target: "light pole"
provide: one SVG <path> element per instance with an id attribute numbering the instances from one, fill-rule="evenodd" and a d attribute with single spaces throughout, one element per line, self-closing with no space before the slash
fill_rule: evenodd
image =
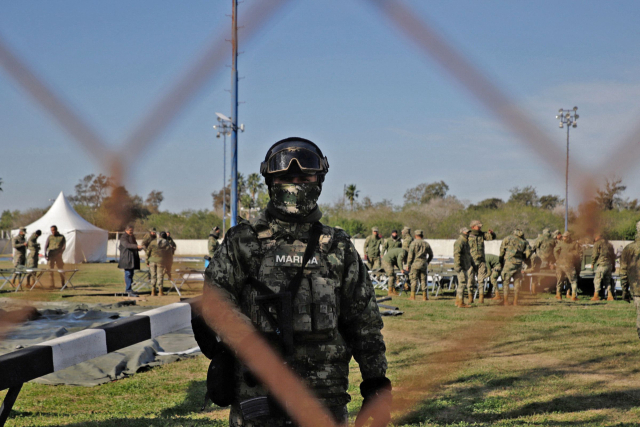
<path id="1" fill-rule="evenodd" d="M 217 116 L 218 125 L 214 125 L 213 128 L 217 130 L 217 135 L 215 136 L 219 139 L 222 133 L 223 139 L 223 204 L 223 236 L 225 235 L 226 227 L 226 160 L 226 136 L 231 135 L 231 123 L 227 120 L 225 120 L 220 116 L 225 117 L 220 114 L 216 112 Z"/>
<path id="2" fill-rule="evenodd" d="M 576 122 L 579 117 L 577 113 L 577 106 L 570 110 L 559 109 L 559 113 L 556 117 L 560 122 L 559 127 L 563 128 L 565 124 L 567 128 L 567 152 L 566 163 L 565 186 L 565 232 L 568 231 L 568 184 L 569 162 L 569 132 L 571 127 L 576 128 L 577 124 Z"/>
<path id="3" fill-rule="evenodd" d="M 223 236 L 225 232 L 226 210 L 226 136 L 231 135 L 236 135 L 237 131 L 244 132 L 244 124 L 240 124 L 240 126 L 236 126 L 234 121 L 230 118 L 220 113 L 215 113 L 219 124 L 212 127 L 218 130 L 217 138 L 219 138 L 222 133 L 224 139 L 223 182 Z M 235 169 L 232 161 L 232 169 L 231 173 L 232 177 L 231 200 L 231 226 L 236 225 L 236 221 L 234 218 L 234 212 L 237 217 L 237 162 Z M 235 160 L 237 161 L 237 150 Z M 232 146 L 234 140 L 232 137 Z M 235 204 L 235 213 L 234 210 L 234 202 Z M 232 157 L 233 155 L 233 148 L 232 150 Z"/>

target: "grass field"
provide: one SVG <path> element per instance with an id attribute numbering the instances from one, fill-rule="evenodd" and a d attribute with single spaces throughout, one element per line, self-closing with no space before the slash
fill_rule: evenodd
<path id="1" fill-rule="evenodd" d="M 633 426 L 640 424 L 640 341 L 636 333 L 634 308 L 623 301 L 592 303 L 587 296 L 581 296 L 579 303 L 557 302 L 550 294 L 526 297 L 520 307 L 500 307 L 491 303 L 469 309 L 455 309 L 451 295 L 431 302 L 412 302 L 397 296 L 392 302 L 406 312 L 403 316 L 385 319 L 384 333 L 388 349 L 389 375 L 394 383 L 394 426 Z M 128 378 L 93 388 L 25 384 L 7 426 L 39 426 L 52 425 L 105 427 L 110 426 L 226 426 L 227 410 L 211 407 L 201 413 L 207 359 L 198 357 L 155 368 Z M 82 265 L 75 291 L 64 293 L 78 295 L 66 300 L 88 302 L 107 302 L 123 299 L 111 296 L 91 297 L 81 295 L 99 292 L 122 292 L 122 273 L 113 264 Z M 352 361 L 350 414 L 355 417 L 361 402 L 358 393 L 359 376 L 356 363 Z M 61 300 L 59 291 L 4 294 L 0 297 L 38 300 Z M 178 297 L 148 298 L 140 304 L 157 305 L 177 301 Z M 199 293 L 199 284 L 187 296 Z"/>

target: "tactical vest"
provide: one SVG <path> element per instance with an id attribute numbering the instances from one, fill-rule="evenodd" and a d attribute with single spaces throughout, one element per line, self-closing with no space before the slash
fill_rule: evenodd
<path id="1" fill-rule="evenodd" d="M 292 301 L 292 325 L 295 340 L 299 342 L 326 341 L 336 338 L 340 305 L 339 296 L 341 281 L 338 272 L 342 270 L 342 261 L 333 256 L 330 260 L 327 254 L 333 235 L 321 235 L 319 244 L 305 267 L 299 289 Z M 288 289 L 289 284 L 300 268 L 307 245 L 306 241 L 281 238 L 274 239 L 270 232 L 258 233 L 258 240 L 264 254 L 260 264 L 257 280 L 277 294 Z M 249 309 L 252 322 L 261 331 L 268 334 L 275 333 L 272 323 L 262 310 L 256 300 L 261 294 L 255 287 L 250 287 Z M 273 303 L 268 309 L 274 318 L 281 314 Z"/>

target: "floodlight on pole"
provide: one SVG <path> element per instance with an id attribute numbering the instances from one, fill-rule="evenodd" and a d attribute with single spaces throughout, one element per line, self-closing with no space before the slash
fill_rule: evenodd
<path id="1" fill-rule="evenodd" d="M 568 231 L 568 184 L 569 162 L 569 132 L 571 127 L 576 128 L 577 124 L 576 122 L 579 117 L 577 113 L 578 107 L 574 106 L 572 110 L 559 109 L 558 115 L 556 115 L 556 119 L 560 120 L 559 127 L 563 128 L 566 123 L 567 127 L 567 141 L 566 145 L 567 149 L 566 163 L 565 186 L 565 232 Z"/>

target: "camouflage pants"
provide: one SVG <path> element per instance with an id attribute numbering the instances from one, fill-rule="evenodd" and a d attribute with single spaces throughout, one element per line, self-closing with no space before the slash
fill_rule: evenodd
<path id="1" fill-rule="evenodd" d="M 483 291 L 485 281 L 488 276 L 488 271 L 485 260 L 480 261 L 475 263 L 470 269 L 469 274 L 470 288 L 473 289 L 477 287 L 479 291 Z"/>
<path id="2" fill-rule="evenodd" d="M 64 264 L 62 256 L 62 253 L 52 255 L 50 253 L 48 260 L 48 265 L 49 269 L 54 270 L 64 270 Z M 65 285 L 66 279 L 64 273 L 60 272 L 59 271 L 59 275 L 61 280 L 61 287 Z M 54 287 L 55 285 L 54 273 L 52 271 L 50 274 L 51 286 Z"/>
<path id="3" fill-rule="evenodd" d="M 388 277 L 388 289 L 393 289 L 395 288 L 396 280 L 396 274 L 394 266 L 390 263 L 382 261 L 382 267 Z"/>
<path id="4" fill-rule="evenodd" d="M 497 267 L 493 267 L 490 278 L 490 285 L 489 294 L 494 293 L 492 292 L 498 293 L 498 278 L 499 280 L 501 274 L 501 270 Z"/>
<path id="5" fill-rule="evenodd" d="M 467 286 L 469 295 L 472 295 L 471 290 L 470 284 L 468 278 L 468 274 L 469 270 L 464 270 L 457 271 L 457 276 L 458 284 L 456 292 L 456 298 L 460 299 L 464 299 L 464 290 Z"/>
<path id="6" fill-rule="evenodd" d="M 410 279 L 411 292 L 416 292 L 419 283 L 423 292 L 427 292 L 427 266 L 425 262 L 418 263 L 414 262 L 411 266 L 410 273 L 409 275 Z"/>
<path id="7" fill-rule="evenodd" d="M 599 294 L 602 288 L 603 283 L 609 293 L 613 295 L 612 293 L 612 279 L 611 275 L 612 271 L 612 267 L 609 265 L 602 265 L 597 267 L 596 266 L 594 281 L 594 293 Z"/>
<path id="8" fill-rule="evenodd" d="M 38 264 L 38 255 L 37 253 L 35 254 L 29 254 L 26 259 L 26 268 L 37 268 Z"/>
<path id="9" fill-rule="evenodd" d="M 577 274 L 574 266 L 567 266 L 558 264 L 556 267 L 556 279 L 557 277 L 556 293 L 561 293 L 562 289 L 562 284 L 565 279 L 569 280 L 571 285 L 572 293 L 577 294 Z"/>
<path id="10" fill-rule="evenodd" d="M 26 266 L 25 265 L 25 256 L 23 253 L 15 251 L 13 258 L 13 262 L 14 268 L 18 268 Z M 22 274 L 14 273 L 11 278 L 11 282 L 12 281 L 17 278 L 20 278 Z"/>
<path id="11" fill-rule="evenodd" d="M 514 283 L 514 293 L 517 298 L 519 291 L 522 284 L 523 277 L 522 270 L 522 264 L 516 264 L 506 263 L 502 269 L 503 289 L 503 293 L 505 300 L 508 296 L 509 290 L 509 283 L 513 277 Z"/>
<path id="12" fill-rule="evenodd" d="M 368 256 L 368 263 L 370 267 L 371 270 L 376 270 L 381 268 L 381 259 L 379 255 L 374 257 Z"/>
<path id="13" fill-rule="evenodd" d="M 640 339 L 640 296 L 635 296 L 634 294 L 633 298 L 636 309 L 637 315 L 636 324 L 638 336 Z"/>
<path id="14" fill-rule="evenodd" d="M 150 262 L 149 266 L 150 270 L 150 285 L 152 289 L 156 289 L 157 285 L 159 289 L 163 289 L 163 283 L 165 271 L 165 267 L 162 263 Z"/>
<path id="15" fill-rule="evenodd" d="M 275 417 L 267 419 L 264 416 L 259 419 L 248 421 L 244 421 L 240 408 L 235 404 L 231 406 L 229 418 L 229 427 L 284 427 L 289 426 L 294 427 L 297 425 L 285 417 Z M 348 417 L 347 406 L 327 407 L 337 424 L 346 424 Z"/>

